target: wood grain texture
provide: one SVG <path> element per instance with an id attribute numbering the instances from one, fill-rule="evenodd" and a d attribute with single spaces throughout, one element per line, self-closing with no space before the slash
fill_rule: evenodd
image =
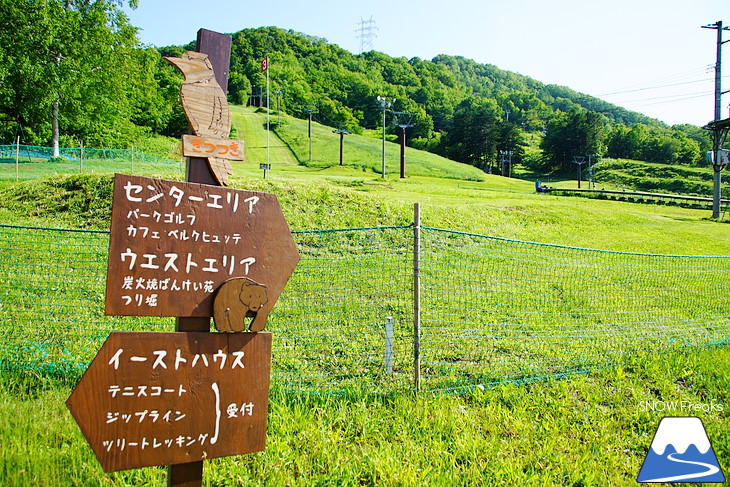
<path id="1" fill-rule="evenodd" d="M 270 333 L 205 333 L 112 332 L 66 403 L 95 454 L 106 472 L 169 464 L 193 464 L 202 460 L 261 451 L 265 448 L 272 337 Z"/>
<path id="2" fill-rule="evenodd" d="M 229 137 L 231 125 L 230 112 L 225 93 L 216 80 L 212 65 L 206 54 L 192 51 L 188 51 L 178 58 L 174 57 L 164 57 L 167 61 L 173 65 L 185 76 L 180 93 L 181 103 L 191 128 L 195 135 L 221 139 L 225 139 Z M 232 173 L 230 164 L 227 160 L 216 157 L 208 157 L 208 164 L 219 182 L 224 185 L 228 185 L 228 176 Z"/>
<path id="3" fill-rule="evenodd" d="M 298 251 L 276 196 L 272 194 L 150 178 L 117 174 L 114 183 L 111 230 L 106 288 L 105 311 L 108 315 L 145 316 L 213 317 L 214 290 L 232 277 L 247 277 L 267 288 L 267 300 L 257 311 L 250 331 L 261 331 L 271 310 L 299 261 Z"/>

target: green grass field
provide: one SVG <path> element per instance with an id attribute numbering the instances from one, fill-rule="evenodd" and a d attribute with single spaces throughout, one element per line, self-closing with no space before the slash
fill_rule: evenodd
<path id="1" fill-rule="evenodd" d="M 627 358 L 623 364 L 577 376 L 521 384 L 503 384 L 458 395 L 402 394 L 387 396 L 358 393 L 335 397 L 271 391 L 266 452 L 205 462 L 204 485 L 476 485 L 633 486 L 659 420 L 665 416 L 700 415 L 727 477 L 730 469 L 730 425 L 726 416 L 730 405 L 730 351 L 726 346 L 638 354 Z M 393 158 L 386 179 L 379 176 L 380 141 L 353 135 L 345 136 L 346 167 L 338 167 L 339 139 L 329 128 L 315 126 L 314 162 L 309 168 L 296 162 L 309 153 L 305 122 L 289 120 L 281 132 L 292 131 L 283 141 L 270 133 L 272 170 L 265 180 L 258 164 L 266 160 L 265 115 L 242 108 L 233 108 L 239 138 L 246 140 L 247 161 L 236 163 L 232 186 L 277 193 L 292 230 L 303 230 L 409 224 L 412 220 L 412 203 L 422 202 L 423 225 L 500 237 L 597 249 L 666 254 L 730 255 L 730 224 L 709 220 L 709 211 L 535 194 L 533 182 L 480 174 L 449 161 L 414 157 L 408 179 L 398 179 Z M 3 371 L 0 375 L 0 485 L 18 486 L 161 485 L 167 480 L 165 468 L 150 468 L 104 475 L 64 404 L 78 377 Z M 111 177 L 101 169 L 93 174 L 19 182 L 0 176 L 0 223 L 75 228 L 107 228 Z M 150 171 L 156 175 L 180 179 L 180 171 Z M 447 174 L 446 178 L 433 177 L 429 164 Z"/>
<path id="2" fill-rule="evenodd" d="M 659 420 L 668 415 L 700 415 L 720 463 L 727 473 L 730 445 L 727 419 L 730 355 L 727 349 L 712 348 L 658 356 L 634 357 L 624 366 L 573 378 L 521 385 L 507 384 L 461 396 L 333 397 L 292 395 L 271 391 L 266 452 L 205 462 L 204 486 L 254 485 L 424 485 L 633 486 Z M 109 485 L 119 486 L 164 485 L 166 474 L 165 468 L 149 468 L 104 475 L 64 404 L 73 384 L 66 380 L 5 373 L 0 376 L 0 479 L 3 485 L 73 486 Z M 724 411 L 696 412 L 690 406 L 722 407 Z"/>

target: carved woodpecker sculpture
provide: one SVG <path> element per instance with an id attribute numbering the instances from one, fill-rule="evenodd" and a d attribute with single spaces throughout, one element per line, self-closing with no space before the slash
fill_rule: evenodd
<path id="1" fill-rule="evenodd" d="M 206 54 L 192 51 L 188 51 L 179 58 L 175 57 L 165 57 L 164 59 L 176 67 L 185 76 L 180 93 L 181 103 L 194 135 L 225 139 L 229 137 L 231 125 L 230 114 L 225 94 L 216 80 L 211 62 Z M 210 168 L 218 182 L 223 185 L 228 185 L 228 176 L 233 173 L 229 160 L 209 156 L 208 163 Z"/>

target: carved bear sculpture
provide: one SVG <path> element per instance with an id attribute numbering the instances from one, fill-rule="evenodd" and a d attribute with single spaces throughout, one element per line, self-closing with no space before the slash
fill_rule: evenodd
<path id="1" fill-rule="evenodd" d="M 268 302 L 267 287 L 248 278 L 233 278 L 224 282 L 220 287 L 214 299 L 213 308 L 213 316 L 216 329 L 222 332 L 238 332 L 245 331 L 246 326 L 245 317 L 253 317 L 251 324 L 251 331 L 260 331 L 265 327 L 266 315 L 258 311 Z"/>

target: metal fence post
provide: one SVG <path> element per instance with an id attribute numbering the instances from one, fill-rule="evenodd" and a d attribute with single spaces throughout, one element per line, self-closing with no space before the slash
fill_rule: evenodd
<path id="1" fill-rule="evenodd" d="M 420 203 L 414 203 L 414 238 L 413 261 L 413 304 L 414 320 L 413 341 L 414 363 L 414 386 L 416 390 L 420 390 L 421 386 L 420 347 L 420 311 L 421 307 L 420 298 L 421 291 L 420 286 L 420 266 L 421 238 L 420 232 L 421 228 L 420 211 Z"/>

